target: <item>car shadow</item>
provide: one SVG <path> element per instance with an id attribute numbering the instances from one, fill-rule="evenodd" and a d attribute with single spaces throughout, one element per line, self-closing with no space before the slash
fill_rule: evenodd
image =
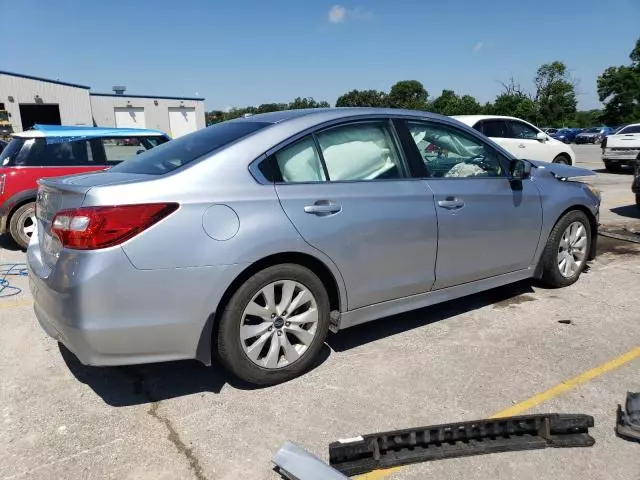
<path id="1" fill-rule="evenodd" d="M 615 171 L 609 171 L 604 168 L 594 169 L 593 171 L 597 173 L 604 173 L 611 174 L 632 175 L 634 172 L 634 168 L 626 166 L 621 166 L 619 170 Z"/>
<path id="2" fill-rule="evenodd" d="M 536 300 L 528 294 L 533 293 L 532 282 L 528 280 L 508 285 L 458 299 L 396 315 L 343 330 L 329 337 L 327 343 L 335 352 L 341 352 L 416 328 L 440 321 L 490 305 L 496 308 L 506 308 L 512 305 Z"/>
<path id="3" fill-rule="evenodd" d="M 624 206 L 615 207 L 610 209 L 611 212 L 624 217 L 632 218 L 636 219 L 640 219 L 640 208 L 635 205 L 628 205 Z"/>
<path id="4" fill-rule="evenodd" d="M 235 377 L 214 360 L 212 366 L 208 367 L 197 361 L 190 360 L 117 367 L 97 367 L 83 365 L 74 354 L 59 342 L 59 350 L 66 365 L 77 380 L 87 385 L 108 405 L 118 407 L 146 404 L 203 392 L 219 393 L 225 385 L 241 390 L 254 390 L 267 387 L 260 387 L 249 384 Z M 325 345 L 312 367 L 316 368 L 330 357 L 330 349 Z"/>
<path id="5" fill-rule="evenodd" d="M 258 387 L 248 384 L 229 373 L 216 361 L 210 368 L 194 360 L 176 361 L 161 363 L 116 367 L 95 367 L 82 365 L 77 357 L 60 343 L 60 353 L 67 366 L 76 379 L 90 387 L 108 405 L 118 407 L 146 404 L 203 392 L 220 393 L 225 385 L 241 390 L 252 390 L 270 387 Z M 530 281 L 524 281 L 425 308 L 408 312 L 347 329 L 329 337 L 312 369 L 316 368 L 329 358 L 331 351 L 341 352 L 416 328 L 453 317 L 491 304 L 496 308 L 506 308 L 512 305 L 535 300 L 530 294 L 533 290 Z"/>
<path id="6" fill-rule="evenodd" d="M 11 251 L 20 251 L 21 249 L 13 240 L 9 234 L 3 234 L 5 235 L 0 235 L 0 248 L 3 249 Z"/>

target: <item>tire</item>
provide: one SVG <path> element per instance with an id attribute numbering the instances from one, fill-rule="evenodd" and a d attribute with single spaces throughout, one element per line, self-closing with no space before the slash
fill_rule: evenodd
<path id="1" fill-rule="evenodd" d="M 576 282 L 586 265 L 591 246 L 591 226 L 587 217 L 582 211 L 572 210 L 561 217 L 552 230 L 548 238 L 541 260 L 542 273 L 541 280 L 544 285 L 553 288 L 566 287 Z M 581 226 L 583 230 L 580 235 L 576 237 L 574 244 L 580 243 L 580 248 L 564 242 L 568 232 L 571 232 L 570 228 L 577 228 Z M 563 257 L 571 256 L 576 264 L 575 271 L 566 270 L 561 272 L 561 266 L 566 267 L 568 258 L 563 265 L 561 261 L 562 251 L 567 252 Z M 584 240 L 584 245 L 576 240 Z M 581 258 L 579 265 L 576 260 Z"/>
<path id="2" fill-rule="evenodd" d="M 609 172 L 619 172 L 620 170 L 620 165 L 616 162 L 604 161 L 604 163 L 605 169 Z"/>
<path id="3" fill-rule="evenodd" d="M 22 249 L 26 249 L 29 243 L 32 232 L 33 233 L 35 226 L 35 202 L 30 202 L 23 205 L 16 210 L 11 217 L 9 224 L 9 231 L 12 238 L 17 245 Z"/>
<path id="4" fill-rule="evenodd" d="M 239 378 L 251 384 L 265 386 L 285 382 L 302 374 L 310 368 L 323 347 L 328 331 L 330 316 L 330 306 L 328 294 L 322 282 L 311 270 L 296 264 L 282 264 L 267 268 L 253 275 L 233 294 L 221 317 L 216 342 L 217 354 L 224 366 Z M 303 288 L 312 299 L 300 304 L 292 311 L 286 312 L 287 307 L 283 303 L 285 284 L 290 287 L 295 283 L 295 289 L 291 290 L 289 306 L 293 304 Z M 301 313 L 312 312 L 307 318 L 318 318 L 315 323 L 295 325 L 295 318 L 301 318 Z M 268 308 L 267 296 L 262 295 L 263 291 L 270 291 L 273 298 L 272 309 Z M 254 312 L 256 306 L 260 308 L 257 312 L 262 319 L 247 312 L 251 308 Z M 308 327 L 307 333 L 299 337 L 295 332 Z M 317 317 L 312 313 L 315 301 Z M 257 333 L 252 338 L 244 337 L 252 333 Z M 307 334 L 313 330 L 312 338 Z M 302 337 L 308 342 L 305 346 Z M 264 337 L 269 337 L 260 344 Z M 284 305 L 282 310 L 278 304 Z M 287 319 L 292 319 L 291 325 Z"/>
<path id="5" fill-rule="evenodd" d="M 554 158 L 553 163 L 560 164 L 570 165 L 570 160 L 567 156 L 563 154 L 559 154 Z"/>

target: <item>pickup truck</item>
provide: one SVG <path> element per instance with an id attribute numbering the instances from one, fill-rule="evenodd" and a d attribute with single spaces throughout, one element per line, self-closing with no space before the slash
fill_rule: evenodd
<path id="1" fill-rule="evenodd" d="M 602 157 L 606 170 L 611 171 L 617 171 L 621 166 L 626 165 L 632 166 L 637 164 L 640 154 L 640 123 L 625 126 L 614 134 L 607 136 L 602 144 Z"/>

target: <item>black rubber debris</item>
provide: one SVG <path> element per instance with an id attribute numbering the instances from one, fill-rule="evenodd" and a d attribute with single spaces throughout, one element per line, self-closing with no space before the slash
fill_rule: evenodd
<path id="1" fill-rule="evenodd" d="M 640 441 L 640 392 L 628 392 L 626 402 L 625 411 L 623 411 L 622 406 L 618 404 L 616 432 L 619 436 L 631 440 Z"/>
<path id="2" fill-rule="evenodd" d="M 588 433 L 588 429 L 594 426 L 593 416 L 578 414 L 542 414 L 473 421 L 415 428 L 371 434 L 331 443 L 329 447 L 330 466 L 349 476 L 365 473 L 373 470 L 414 463 L 441 459 L 511 451 L 541 449 L 551 447 L 588 447 L 594 445 L 595 441 Z"/>
<path id="3" fill-rule="evenodd" d="M 559 320 L 558 323 L 563 324 L 569 325 L 572 324 L 572 321 L 567 319 L 568 320 Z"/>

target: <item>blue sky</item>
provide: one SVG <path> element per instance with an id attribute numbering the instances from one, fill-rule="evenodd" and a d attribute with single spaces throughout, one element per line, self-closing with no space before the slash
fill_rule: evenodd
<path id="1" fill-rule="evenodd" d="M 89 85 L 94 91 L 108 92 L 114 84 L 126 84 L 129 93 L 206 97 L 206 109 L 289 101 L 297 96 L 310 96 L 333 103 L 340 94 L 355 88 L 388 90 L 397 80 L 419 79 L 433 98 L 444 88 L 471 94 L 483 102 L 493 99 L 500 89 L 499 81 L 512 75 L 528 88 L 539 64 L 555 60 L 564 61 L 579 82 L 579 107 L 597 108 L 596 77 L 608 66 L 629 63 L 628 55 L 640 33 L 640 0 L 541 0 L 531 1 L 501 0 L 353 0 L 268 0 L 180 0 L 109 0 L 0 0 L 3 40 L 0 69 Z"/>

